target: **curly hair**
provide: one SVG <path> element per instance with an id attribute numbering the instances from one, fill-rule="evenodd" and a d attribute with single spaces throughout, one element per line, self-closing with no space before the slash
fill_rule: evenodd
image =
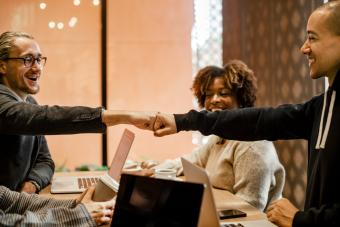
<path id="1" fill-rule="evenodd" d="M 193 82 L 192 89 L 194 95 L 197 99 L 200 108 L 203 108 L 205 102 L 207 89 L 216 78 L 222 78 L 224 81 L 225 87 L 229 89 L 236 98 L 240 108 L 246 107 L 250 107 L 254 106 L 256 100 L 257 84 L 257 80 L 255 76 L 253 71 L 243 62 L 239 60 L 231 60 L 223 66 L 223 68 L 216 66 L 207 66 L 199 70 Z"/>

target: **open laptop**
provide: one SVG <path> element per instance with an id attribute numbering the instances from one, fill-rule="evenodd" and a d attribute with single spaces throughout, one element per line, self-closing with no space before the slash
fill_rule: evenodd
<path id="1" fill-rule="evenodd" d="M 155 178 L 137 175 L 126 174 L 122 174 L 118 194 L 116 200 L 114 212 L 111 224 L 111 227 L 123 227 L 127 226 L 150 227 L 197 227 L 197 226 L 204 188 L 203 184 Z"/>
<path id="2" fill-rule="evenodd" d="M 132 132 L 125 128 L 117 149 L 110 166 L 108 173 L 102 176 L 55 176 L 52 181 L 51 188 L 51 193 L 80 193 L 84 191 L 88 187 L 97 183 L 99 180 L 104 182 L 117 192 L 118 190 L 119 184 L 118 184 L 120 176 L 122 170 L 128 155 L 133 142 L 135 136 L 133 132 Z"/>
<path id="3" fill-rule="evenodd" d="M 193 164 L 187 160 L 183 158 L 181 158 L 184 173 L 186 181 L 200 183 L 202 183 L 206 185 L 202 203 L 201 208 L 201 214 L 199 218 L 199 222 L 198 227 L 207 227 L 205 226 L 214 227 L 218 227 L 222 226 L 223 227 L 233 226 L 242 227 L 240 226 L 249 227 L 273 227 L 277 226 L 267 220 L 241 221 L 236 222 L 220 221 L 217 212 L 215 201 L 213 195 L 212 188 L 207 172 L 203 169 Z"/>

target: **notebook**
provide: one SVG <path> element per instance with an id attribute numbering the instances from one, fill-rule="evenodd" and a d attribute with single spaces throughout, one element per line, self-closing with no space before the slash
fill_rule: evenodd
<path id="1" fill-rule="evenodd" d="M 244 227 L 273 227 L 277 226 L 267 220 L 241 221 L 236 222 L 220 221 L 218 216 L 214 198 L 213 196 L 212 187 L 208 176 L 205 170 L 193 164 L 187 160 L 183 158 L 181 158 L 184 173 L 186 181 L 200 183 L 202 183 L 206 185 L 203 197 L 201 208 L 201 214 L 199 218 L 199 222 L 198 227 L 207 227 L 205 226 L 214 227 L 227 227 L 231 226 Z"/>
<path id="2" fill-rule="evenodd" d="M 127 174 L 122 174 L 118 194 L 116 200 L 114 212 L 111 224 L 111 227 L 124 227 L 128 226 L 149 227 L 197 227 L 202 198 L 204 191 L 204 186 L 203 184 L 155 178 L 143 176 Z"/>
<path id="3" fill-rule="evenodd" d="M 135 136 L 133 132 L 132 132 L 127 129 L 125 129 L 122 136 L 110 166 L 108 173 L 107 173 L 100 177 L 96 176 L 55 176 L 52 181 L 51 186 L 51 193 L 80 193 L 84 191 L 88 187 L 99 182 L 100 181 L 111 187 L 113 190 L 118 191 L 119 183 L 118 185 L 120 175 L 133 142 Z"/>

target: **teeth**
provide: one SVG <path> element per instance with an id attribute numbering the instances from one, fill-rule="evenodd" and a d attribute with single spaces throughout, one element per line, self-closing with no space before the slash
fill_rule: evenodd
<path id="1" fill-rule="evenodd" d="M 307 56 L 307 58 L 309 62 L 313 62 L 314 60 L 315 59 L 311 56 Z"/>
<path id="2" fill-rule="evenodd" d="M 309 65 L 310 65 L 315 62 L 315 59 L 311 58 L 308 58 L 308 61 Z"/>

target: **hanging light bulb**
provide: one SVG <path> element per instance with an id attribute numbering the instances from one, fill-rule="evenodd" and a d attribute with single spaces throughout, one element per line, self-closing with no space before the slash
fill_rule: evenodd
<path id="1" fill-rule="evenodd" d="M 73 0 L 73 4 L 76 6 L 79 6 L 81 2 L 80 0 Z"/>
<path id="2" fill-rule="evenodd" d="M 40 9 L 42 10 L 46 9 L 47 5 L 47 4 L 43 2 L 39 4 Z"/>
<path id="3" fill-rule="evenodd" d="M 64 28 L 64 24 L 61 22 L 60 21 L 57 25 L 57 28 L 61 30 L 62 29 Z"/>
<path id="4" fill-rule="evenodd" d="M 68 25 L 70 26 L 68 27 L 75 27 L 76 24 L 78 19 L 76 18 L 78 17 L 72 17 L 69 21 Z"/>
<path id="5" fill-rule="evenodd" d="M 54 29 L 56 25 L 57 24 L 53 21 L 50 21 L 48 25 L 50 29 Z"/>
<path id="6" fill-rule="evenodd" d="M 94 6 L 98 6 L 100 4 L 100 0 L 93 0 L 92 3 Z"/>

